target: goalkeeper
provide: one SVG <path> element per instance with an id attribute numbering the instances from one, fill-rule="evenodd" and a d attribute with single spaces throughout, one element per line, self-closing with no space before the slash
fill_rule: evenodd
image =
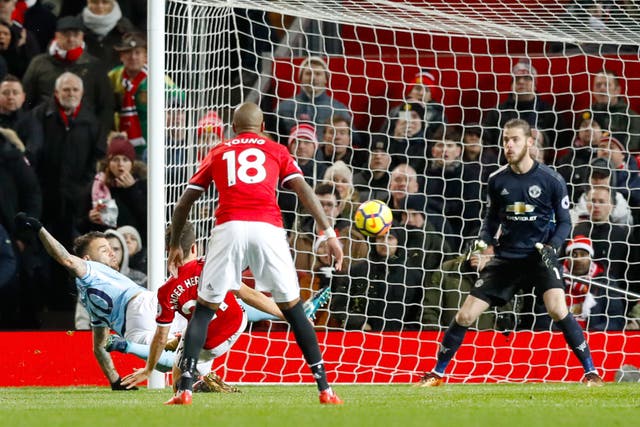
<path id="1" fill-rule="evenodd" d="M 438 386 L 442 384 L 446 368 L 462 343 L 468 328 L 488 307 L 505 305 L 520 289 L 528 293 L 534 288 L 537 298 L 542 298 L 549 314 L 563 334 L 568 344 L 582 364 L 585 372 L 583 382 L 588 386 L 599 386 L 603 383 L 594 366 L 589 347 L 581 328 L 567 308 L 564 289 L 556 253 L 570 233 L 569 201 L 565 182 L 561 176 L 548 167 L 531 159 L 528 152 L 533 143 L 530 125 L 521 119 L 513 119 L 506 123 L 503 130 L 503 152 L 508 163 L 490 176 L 488 183 L 488 208 L 480 234 L 480 246 L 485 248 L 485 252 L 494 252 L 495 256 L 480 274 L 479 279 L 446 331 L 437 354 L 437 364 L 433 370 L 425 374 L 417 385 L 421 387 Z"/>

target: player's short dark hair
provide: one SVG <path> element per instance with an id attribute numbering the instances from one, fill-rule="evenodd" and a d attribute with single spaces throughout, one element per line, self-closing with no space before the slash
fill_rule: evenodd
<path id="1" fill-rule="evenodd" d="M 74 240 L 73 247 L 73 252 L 79 257 L 84 257 L 86 254 L 89 246 L 95 239 L 100 238 L 107 238 L 106 234 L 96 231 L 92 231 L 78 237 Z"/>
<path id="2" fill-rule="evenodd" d="M 532 137 L 531 127 L 527 121 L 520 119 L 515 118 L 510 120 L 505 123 L 504 127 L 505 129 L 510 128 L 520 128 L 522 129 L 525 136 L 526 137 Z"/>
<path id="3" fill-rule="evenodd" d="M 182 250 L 184 256 L 187 256 L 192 246 L 195 242 L 196 238 L 193 224 L 189 221 L 186 221 L 181 232 L 179 243 Z M 167 227 L 165 234 L 165 244 L 167 249 L 169 248 L 171 237 L 171 227 Z"/>
<path id="4" fill-rule="evenodd" d="M 6 74 L 2 79 L 0 82 L 0 83 L 9 82 L 16 82 L 21 84 L 22 86 L 22 83 L 20 79 L 14 75 L 10 74 Z"/>
<path id="5" fill-rule="evenodd" d="M 319 184 L 315 187 L 314 192 L 315 194 L 319 196 L 328 195 L 334 195 L 338 201 L 340 198 L 340 196 L 335 185 L 324 183 L 323 184 Z"/>

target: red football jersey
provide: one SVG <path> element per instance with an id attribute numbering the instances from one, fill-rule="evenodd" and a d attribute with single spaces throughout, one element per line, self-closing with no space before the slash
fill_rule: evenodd
<path id="1" fill-rule="evenodd" d="M 204 265 L 204 259 L 196 259 L 185 264 L 178 269 L 178 278 L 172 277 L 162 286 L 158 290 L 158 313 L 156 319 L 157 323 L 162 326 L 168 326 L 172 323 L 176 312 L 182 314 L 185 318 L 190 319 L 196 303 L 198 285 L 201 272 Z M 224 342 L 237 332 L 241 325 L 243 318 L 243 310 L 232 293 L 228 292 L 209 325 L 204 349 L 213 349 Z"/>
<path id="2" fill-rule="evenodd" d="M 277 186 L 297 175 L 303 176 L 300 168 L 284 146 L 255 133 L 242 133 L 233 138 L 219 143 L 211 150 L 189 182 L 189 187 L 202 190 L 206 190 L 213 180 L 219 195 L 219 202 L 215 213 L 217 225 L 233 220 L 266 222 L 282 228 L 282 219 L 276 196 Z"/>

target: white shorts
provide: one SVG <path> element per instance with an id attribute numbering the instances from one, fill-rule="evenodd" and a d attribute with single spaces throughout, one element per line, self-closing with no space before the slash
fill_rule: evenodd
<path id="1" fill-rule="evenodd" d="M 246 328 L 248 321 L 247 315 L 244 311 L 241 324 L 236 332 L 225 341 L 213 349 L 203 349 L 199 354 L 197 365 L 197 369 L 200 375 L 205 375 L 210 372 L 212 364 L 215 358 L 225 354 L 233 345 Z M 176 350 L 175 364 L 178 365 L 183 355 L 184 349 L 184 335 L 183 335 Z"/>
<path id="2" fill-rule="evenodd" d="M 157 293 L 148 290 L 144 290 L 131 299 L 128 304 L 126 311 L 126 327 L 124 337 L 128 341 L 136 343 L 150 345 L 156 330 L 157 324 L 155 320 L 158 310 Z M 181 315 L 176 314 L 170 333 L 171 337 L 173 333 L 183 331 L 186 327 L 187 321 Z"/>
<path id="3" fill-rule="evenodd" d="M 262 222 L 238 221 L 230 221 L 215 227 L 212 233 L 197 295 L 206 301 L 213 303 L 221 303 L 229 290 L 239 289 L 242 279 L 242 271 L 249 267 L 256 282 L 256 290 L 270 292 L 275 302 L 289 302 L 299 298 L 300 293 L 297 276 L 284 229 Z"/>

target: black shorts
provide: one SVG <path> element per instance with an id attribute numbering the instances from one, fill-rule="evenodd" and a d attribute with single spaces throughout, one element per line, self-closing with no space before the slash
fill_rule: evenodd
<path id="1" fill-rule="evenodd" d="M 488 303 L 492 306 L 501 306 L 510 301 L 519 290 L 530 294 L 533 289 L 537 298 L 541 298 L 547 290 L 556 288 L 565 290 L 562 278 L 558 279 L 543 263 L 539 254 L 535 253 L 523 259 L 494 258 L 486 265 L 470 294 Z M 563 271 L 558 265 L 558 272 Z"/>

